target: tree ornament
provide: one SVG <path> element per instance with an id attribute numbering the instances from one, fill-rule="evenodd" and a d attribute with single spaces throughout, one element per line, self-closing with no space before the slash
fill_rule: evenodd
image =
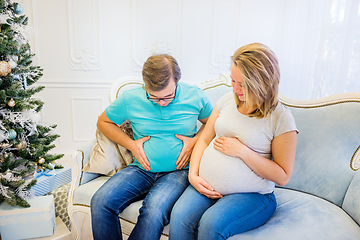
<path id="1" fill-rule="evenodd" d="M 14 10 L 15 14 L 22 14 L 24 11 L 23 7 L 19 4 L 17 2 L 14 7 Z"/>
<path id="2" fill-rule="evenodd" d="M 16 75 L 13 75 L 13 79 L 18 81 L 19 79 L 20 81 L 20 76 L 18 74 L 14 74 Z"/>
<path id="3" fill-rule="evenodd" d="M 45 159 L 40 157 L 38 161 L 39 164 L 43 164 L 45 161 Z"/>
<path id="4" fill-rule="evenodd" d="M 4 61 L 0 61 L 0 76 L 4 77 L 8 75 L 11 71 L 11 67 L 9 63 Z"/>
<path id="5" fill-rule="evenodd" d="M 7 104 L 9 105 L 7 106 L 14 107 L 16 103 L 15 100 L 14 101 L 12 97 L 8 102 Z"/>
<path id="6" fill-rule="evenodd" d="M 6 137 L 9 139 L 15 139 L 17 135 L 17 133 L 14 129 L 10 129 L 6 134 Z"/>
<path id="7" fill-rule="evenodd" d="M 23 140 L 21 140 L 19 144 L 15 145 L 15 147 L 18 151 L 19 150 L 26 148 L 27 144 L 27 142 Z"/>
<path id="8" fill-rule="evenodd" d="M 11 152 L 10 151 L 7 155 L 7 157 L 13 158 L 14 156 L 15 155 Z"/>
<path id="9" fill-rule="evenodd" d="M 14 60 L 11 60 L 8 62 L 11 68 L 12 69 L 16 68 L 17 64 Z"/>
<path id="10" fill-rule="evenodd" d="M 8 143 L 2 143 L 0 146 L 2 149 L 5 149 L 10 147 L 12 145 Z"/>
<path id="11" fill-rule="evenodd" d="M 2 161 L 9 156 L 8 155 L 7 153 L 1 153 L 0 156 L 0 162 L 4 162 Z"/>
<path id="12" fill-rule="evenodd" d="M 5 131 L 1 130 L 0 131 L 0 142 L 2 142 L 6 139 L 5 135 Z M 4 129 L 3 128 L 2 122 L 0 122 L 0 123 L 0 128 Z"/>

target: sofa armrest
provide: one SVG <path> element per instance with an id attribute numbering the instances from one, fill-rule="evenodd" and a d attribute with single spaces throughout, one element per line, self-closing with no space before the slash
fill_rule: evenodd
<path id="1" fill-rule="evenodd" d="M 92 148 L 92 147 L 96 141 L 97 140 L 92 140 L 71 155 L 72 167 L 72 180 L 70 184 L 69 193 L 69 204 L 72 204 L 74 193 L 77 187 L 95 178 L 96 178 L 101 175 L 99 174 L 83 172 L 82 170 L 85 165 L 89 159 L 89 155 Z"/>
<path id="2" fill-rule="evenodd" d="M 357 223 L 360 227 L 360 177 L 360 172 L 357 172 L 354 176 L 353 180 L 352 180 L 348 189 L 345 196 L 342 207 Z"/>

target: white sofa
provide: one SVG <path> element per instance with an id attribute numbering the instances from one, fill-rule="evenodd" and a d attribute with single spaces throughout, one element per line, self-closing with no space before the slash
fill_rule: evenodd
<path id="1" fill-rule="evenodd" d="M 353 240 L 360 239 L 360 170 L 359 172 L 360 162 L 360 93 L 349 93 L 311 100 L 295 100 L 279 95 L 279 100 L 289 108 L 292 112 L 299 130 L 296 158 L 293 175 L 289 183 L 284 187 L 276 187 L 275 191 L 278 206 L 274 214 L 266 224 L 256 229 L 232 237 L 229 239 L 274 239 L 278 240 L 299 239 Z M 88 160 L 94 141 L 73 153 L 72 157 L 74 164 L 72 171 L 75 173 L 69 190 L 68 209 L 72 225 L 72 233 L 75 239 L 91 239 L 90 206 L 90 201 L 93 194 L 109 177 L 97 174 L 82 172 L 82 168 Z M 231 81 L 228 74 L 224 74 L 216 78 L 204 82 L 199 85 L 209 97 L 213 104 L 225 93 L 231 90 Z M 128 236 L 137 219 L 138 211 L 141 205 L 141 201 L 132 204 L 119 216 L 124 234 Z M 126 77 L 120 79 L 113 84 L 110 90 L 110 101 L 112 101 L 126 89 L 141 84 L 141 79 L 136 77 Z M 162 239 L 167 239 L 168 225 L 164 230 Z"/>

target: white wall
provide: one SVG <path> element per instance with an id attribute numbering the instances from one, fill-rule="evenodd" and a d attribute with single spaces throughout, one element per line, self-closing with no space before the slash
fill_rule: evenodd
<path id="1" fill-rule="evenodd" d="M 42 114 L 49 121 L 58 124 L 57 130 L 61 137 L 56 143 L 57 147 L 53 152 L 69 154 L 94 137 L 97 118 L 109 103 L 108 98 L 108 88 L 115 79 L 129 75 L 141 75 L 142 64 L 152 52 L 159 53 L 170 53 L 179 61 L 182 72 L 182 81 L 194 84 L 215 77 L 229 69 L 230 65 L 230 57 L 237 48 L 250 42 L 261 42 L 272 48 L 279 58 L 282 74 L 280 88 L 281 93 L 289 97 L 301 99 L 320 97 L 341 92 L 360 91 L 359 77 L 360 73 L 360 12 L 359 0 L 175 0 L 19 0 L 30 20 L 26 35 L 36 56 L 34 61 L 44 69 L 44 75 L 38 83 L 47 88 L 36 96 L 45 102 Z"/>

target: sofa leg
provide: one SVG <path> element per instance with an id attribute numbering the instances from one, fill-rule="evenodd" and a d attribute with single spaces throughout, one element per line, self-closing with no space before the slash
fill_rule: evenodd
<path id="1" fill-rule="evenodd" d="M 93 238 L 91 224 L 91 219 L 89 214 L 79 211 L 75 211 L 77 212 L 73 212 L 71 219 L 72 223 L 73 222 L 71 231 L 72 235 L 73 240 L 92 240 Z"/>
<path id="2" fill-rule="evenodd" d="M 72 225 L 71 223 L 71 233 L 72 239 L 77 240 L 79 240 L 81 235 L 80 229 L 79 225 L 80 227 L 76 214 L 77 216 L 77 212 L 73 212 L 70 214 L 69 215 Z"/>

